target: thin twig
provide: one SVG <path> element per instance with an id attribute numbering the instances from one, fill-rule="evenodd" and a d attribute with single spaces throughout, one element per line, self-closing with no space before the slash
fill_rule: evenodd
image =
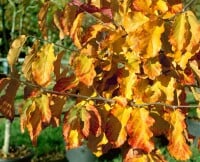
<path id="1" fill-rule="evenodd" d="M 188 2 L 185 6 L 184 5 L 183 12 L 187 10 L 188 6 L 189 8 L 190 6 L 195 0 L 190 0 L 190 2 Z"/>

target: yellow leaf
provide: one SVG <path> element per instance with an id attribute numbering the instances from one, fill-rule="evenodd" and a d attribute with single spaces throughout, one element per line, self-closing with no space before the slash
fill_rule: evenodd
<path id="1" fill-rule="evenodd" d="M 196 53 L 196 51 L 200 49 L 200 23 L 193 13 L 191 11 L 187 11 L 186 13 L 188 22 L 190 26 L 191 39 L 190 40 L 188 45 L 186 49 L 192 53 Z"/>
<path id="2" fill-rule="evenodd" d="M 186 51 L 184 54 L 182 54 L 178 63 L 178 65 L 183 69 L 181 70 L 185 70 L 186 67 L 188 63 L 189 59 L 191 59 L 193 55 L 191 52 Z"/>
<path id="3" fill-rule="evenodd" d="M 168 149 L 171 155 L 175 157 L 178 160 L 188 160 L 191 156 L 192 153 L 189 146 L 186 141 L 185 137 L 184 136 L 184 131 L 186 128 L 185 120 L 185 116 L 181 111 L 180 109 L 175 109 L 177 110 L 173 110 L 164 114 L 164 119 L 169 122 L 170 126 L 171 125 L 170 129 L 168 133 L 168 141 L 169 139 Z"/>
<path id="4" fill-rule="evenodd" d="M 42 86 L 46 86 L 50 83 L 51 79 L 51 75 L 54 69 L 54 65 L 53 64 L 56 59 L 56 56 L 55 58 L 54 53 L 53 44 L 46 44 L 41 48 L 39 52 L 37 52 L 37 56 L 32 63 L 32 75 L 33 79 L 38 85 Z"/>
<path id="5" fill-rule="evenodd" d="M 38 50 L 39 46 L 39 42 L 37 41 L 35 41 L 31 49 L 29 50 L 27 55 L 26 56 L 22 66 L 22 71 L 25 77 L 28 81 L 32 81 L 32 64 L 34 60 L 35 60 L 37 56 L 36 57 Z"/>
<path id="6" fill-rule="evenodd" d="M 93 84 L 93 80 L 96 75 L 95 69 L 94 68 L 93 59 L 88 57 L 85 55 L 81 54 L 80 56 L 75 57 L 75 59 L 74 59 L 72 64 L 75 70 L 75 73 L 78 78 L 79 78 L 80 82 L 84 83 L 85 85 L 90 86 Z"/>
<path id="7" fill-rule="evenodd" d="M 147 48 L 145 57 L 150 58 L 148 57 L 153 57 L 157 56 L 159 52 L 161 49 L 162 44 L 161 39 L 161 35 L 164 31 L 164 25 L 162 24 L 159 26 L 155 26 L 153 30 L 151 32 L 150 37 L 149 39 Z"/>
<path id="8" fill-rule="evenodd" d="M 189 30 L 186 17 L 186 13 L 182 13 L 178 15 L 177 15 L 175 19 L 175 21 L 173 25 L 171 33 L 170 38 L 169 40 L 172 45 L 173 48 L 171 49 L 174 51 L 180 51 L 184 50 L 187 44 L 186 44 L 188 40 L 186 39 L 188 39 L 187 35 Z"/>
<path id="9" fill-rule="evenodd" d="M 107 139 L 108 139 L 110 143 L 114 145 L 114 147 L 120 147 L 127 139 L 127 135 L 126 126 L 129 119 L 130 114 L 131 112 L 131 108 L 129 107 L 125 107 L 121 105 L 117 104 L 115 104 L 112 108 L 112 109 L 109 116 L 108 115 L 108 120 L 106 124 L 106 131 L 105 131 Z"/>
<path id="10" fill-rule="evenodd" d="M 15 65 L 18 59 L 21 49 L 23 46 L 27 38 L 25 35 L 21 35 L 13 41 L 10 48 L 8 52 L 7 59 L 8 63 L 12 70 L 13 67 L 14 68 Z"/>
<path id="11" fill-rule="evenodd" d="M 133 86 L 137 77 L 135 73 L 131 71 L 130 72 L 126 71 L 123 71 L 123 69 L 118 77 L 118 80 L 120 88 L 121 95 L 126 98 L 128 99 L 132 99 L 133 90 Z"/>
<path id="12" fill-rule="evenodd" d="M 130 119 L 129 120 L 127 124 L 127 130 L 129 137 L 128 142 L 130 146 L 134 149 L 141 149 L 146 152 L 148 153 L 152 151 L 154 149 L 154 145 L 151 140 L 151 138 L 153 135 L 153 134 L 150 129 L 154 122 L 154 119 L 149 115 L 149 111 L 144 108 L 134 108 L 131 113 Z"/>
<path id="13" fill-rule="evenodd" d="M 133 32 L 144 24 L 149 21 L 149 18 L 140 12 L 128 12 L 127 14 L 123 16 L 122 21 L 123 19 L 122 25 L 123 23 L 123 26 L 125 29 L 127 33 Z"/>

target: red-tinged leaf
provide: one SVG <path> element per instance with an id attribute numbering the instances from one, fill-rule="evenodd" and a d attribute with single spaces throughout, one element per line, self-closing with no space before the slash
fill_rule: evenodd
<path id="1" fill-rule="evenodd" d="M 39 52 L 37 52 L 37 56 L 32 63 L 32 77 L 35 82 L 39 85 L 42 86 L 46 86 L 50 83 L 52 74 L 54 67 L 54 65 L 53 64 L 56 59 L 55 54 L 54 56 L 54 51 L 53 44 L 46 44 L 41 48 Z"/>
<path id="2" fill-rule="evenodd" d="M 91 117 L 89 121 L 90 123 L 89 130 L 91 133 L 89 134 L 92 134 L 98 137 L 102 132 L 102 124 L 101 117 L 96 107 L 92 104 L 88 103 L 85 108 L 86 108 L 86 110 L 90 115 Z M 87 116 L 84 117 L 87 118 Z"/>
<path id="3" fill-rule="evenodd" d="M 4 86 L 8 86 L 6 87 L 5 91 L 5 94 L 0 97 L 0 112 L 7 118 L 11 120 L 13 120 L 15 113 L 15 109 L 14 102 L 16 95 L 18 89 L 20 84 L 19 83 L 16 79 L 10 79 L 12 80 L 7 80 L 3 81 L 1 86 L 3 87 L 0 88 L 5 88 Z M 17 78 L 18 78 L 18 76 L 14 76 Z"/>
<path id="4" fill-rule="evenodd" d="M 21 119 L 20 117 L 21 123 L 21 129 L 23 133 L 24 131 L 24 129 L 27 128 L 33 144 L 35 144 L 37 143 L 37 139 L 42 129 L 42 127 L 48 124 L 49 124 L 51 117 L 51 112 L 49 106 L 49 98 L 47 95 L 41 94 L 43 95 L 33 98 L 31 98 L 27 99 L 23 107 L 23 109 L 21 113 Z"/>
<path id="5" fill-rule="evenodd" d="M 150 129 L 154 122 L 154 119 L 149 115 L 149 111 L 148 111 L 144 108 L 134 108 L 131 113 L 130 119 L 129 120 L 127 124 L 127 130 L 129 137 L 128 142 L 130 146 L 134 149 L 140 149 L 148 153 L 149 153 L 154 149 L 154 145 L 151 140 L 151 138 L 153 135 L 153 134 Z"/>
<path id="6" fill-rule="evenodd" d="M 21 50 L 27 38 L 25 35 L 21 35 L 13 41 L 10 48 L 8 53 L 7 58 L 8 63 L 11 68 L 12 69 L 13 69 L 17 61 Z"/>
<path id="7" fill-rule="evenodd" d="M 181 111 L 180 109 L 176 109 L 169 112 L 166 112 L 164 115 L 164 119 L 171 125 L 170 129 L 168 133 L 168 138 L 169 142 L 168 147 L 167 147 L 171 155 L 175 157 L 178 160 L 187 160 L 191 157 L 192 153 L 189 146 L 186 141 L 184 134 L 186 127 L 185 120 L 185 116 Z"/>
<path id="8" fill-rule="evenodd" d="M 82 145 L 83 140 L 84 138 L 81 132 L 81 120 L 78 115 L 80 110 L 79 108 L 75 106 L 75 107 L 72 108 L 65 114 L 63 122 L 63 133 L 64 139 L 66 143 L 66 149 L 69 149 L 76 148 Z"/>
<path id="9" fill-rule="evenodd" d="M 68 77 L 61 78 L 57 81 L 53 89 L 54 90 L 60 92 L 64 92 L 71 89 L 76 87 L 77 86 L 79 82 L 75 76 L 73 75 L 72 75 Z"/>
<path id="10" fill-rule="evenodd" d="M 162 67 L 158 59 L 156 58 L 151 58 L 147 60 L 146 60 L 143 65 L 144 73 L 152 80 L 156 80 L 154 79 L 160 75 L 162 71 Z"/>
<path id="11" fill-rule="evenodd" d="M 35 102 L 30 99 L 27 99 L 24 105 L 24 110 L 21 115 L 20 117 L 20 121 L 21 131 L 24 132 L 26 127 L 28 131 L 33 144 L 36 145 L 37 143 L 37 139 L 42 129 L 42 122 L 40 118 L 41 116 L 40 112 L 37 110 Z"/>
<path id="12" fill-rule="evenodd" d="M 181 84 L 186 85 L 194 85 L 196 81 L 195 78 L 194 74 L 192 70 L 188 68 L 187 68 L 183 71 L 178 71 L 178 72 L 180 76 L 179 75 L 179 79 L 181 83 Z"/>
<path id="13" fill-rule="evenodd" d="M 162 156 L 159 150 L 156 150 L 156 151 L 149 153 L 151 154 L 145 154 L 136 150 L 135 150 L 131 148 L 127 150 L 124 154 L 125 154 L 123 160 L 125 162 L 166 162 L 165 157 L 164 159 L 163 154 Z"/>
<path id="14" fill-rule="evenodd" d="M 82 12 L 86 12 L 85 11 L 89 13 L 93 13 L 97 12 L 101 13 L 106 16 L 112 19 L 113 15 L 112 17 L 112 12 L 110 8 L 102 8 L 96 7 L 96 6 L 89 3 L 82 3 L 82 2 L 78 0 L 74 0 L 69 3 L 75 5 L 79 7 L 79 11 L 78 13 Z"/>
<path id="15" fill-rule="evenodd" d="M 4 88 L 9 84 L 10 80 L 11 79 L 7 78 L 6 74 L 4 79 L 3 75 L 0 79 L 0 94 Z M 2 75 L 2 74 L 1 73 L 1 75 Z"/>
<path id="16" fill-rule="evenodd" d="M 54 62 L 54 73 L 56 77 L 56 81 L 57 81 L 61 78 L 64 77 L 64 76 L 61 71 L 62 70 L 61 61 L 65 53 L 65 51 L 60 52 L 57 56 L 55 61 Z"/>
<path id="17" fill-rule="evenodd" d="M 133 0 L 132 4 L 134 9 L 134 10 L 142 12 L 150 12 L 150 7 L 152 4 L 152 0 Z"/>
<path id="18" fill-rule="evenodd" d="M 45 2 L 41 8 L 40 9 L 40 10 L 38 14 L 38 22 L 40 31 L 42 32 L 42 36 L 46 39 L 47 39 L 47 31 L 48 29 L 46 25 L 46 18 L 48 11 L 50 3 L 50 1 L 46 2 Z"/>
<path id="19" fill-rule="evenodd" d="M 77 15 L 77 8 L 78 10 L 77 6 L 71 5 L 69 5 L 67 4 L 64 9 L 63 11 L 55 13 L 54 16 L 54 22 L 56 26 L 59 30 L 60 31 L 59 35 L 60 39 L 64 39 L 64 37 L 70 35 L 70 31 L 74 21 Z"/>
<path id="20" fill-rule="evenodd" d="M 73 64 L 74 70 L 75 68 L 75 73 L 79 80 L 81 82 L 88 86 L 91 86 L 93 84 L 93 80 L 96 75 L 95 69 L 94 68 L 93 59 L 88 57 L 87 56 L 82 54 L 82 55 L 75 57 L 72 64 Z"/>
<path id="21" fill-rule="evenodd" d="M 24 91 L 24 99 L 25 99 L 38 96 L 40 94 L 40 90 L 34 87 L 30 86 L 26 85 L 28 86 L 25 86 Z"/>
<path id="22" fill-rule="evenodd" d="M 106 131 L 105 129 L 106 136 L 109 141 L 113 146 L 118 148 L 119 147 L 124 144 L 127 139 L 127 133 L 126 126 L 130 116 L 131 112 L 131 108 L 126 106 L 126 107 L 122 105 L 118 104 L 116 104 L 112 107 L 109 117 L 108 115 L 108 120 L 106 124 Z"/>
<path id="23" fill-rule="evenodd" d="M 64 107 L 65 103 L 66 105 L 66 100 L 67 100 L 66 96 L 63 96 L 51 94 L 50 98 L 51 102 L 50 103 L 51 119 L 51 123 L 55 126 L 59 126 L 61 118 L 62 111 Z"/>

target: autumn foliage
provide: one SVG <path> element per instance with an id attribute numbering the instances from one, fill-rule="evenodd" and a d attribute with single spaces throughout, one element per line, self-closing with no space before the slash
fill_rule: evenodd
<path id="1" fill-rule="evenodd" d="M 43 128 L 51 124 L 57 127 L 61 122 L 63 125 L 63 133 L 67 149 L 74 148 L 86 143 L 91 150 L 98 157 L 114 148 L 121 148 L 123 156 L 125 162 L 144 161 L 166 161 L 155 144 L 155 138 L 163 136 L 169 141 L 167 147 L 171 155 L 178 160 L 188 160 L 192 154 L 188 137 L 186 120 L 188 113 L 186 98 L 186 92 L 191 91 L 197 95 L 196 89 L 191 90 L 190 87 L 198 87 L 200 79 L 199 59 L 200 39 L 200 25 L 193 12 L 185 10 L 180 0 L 125 0 L 121 1 L 113 0 L 91 0 L 84 3 L 78 0 L 71 0 L 63 9 L 55 11 L 52 21 L 57 29 L 60 41 L 69 36 L 76 48 L 71 51 L 70 59 L 67 65 L 62 63 L 66 49 L 62 51 L 56 50 L 56 44 L 52 43 L 35 41 L 28 51 L 20 71 L 15 67 L 21 49 L 29 36 L 22 35 L 15 39 L 12 44 L 7 58 L 11 71 L 9 77 L 2 78 L 0 82 L 0 90 L 6 92 L 1 97 L 0 112 L 10 119 L 14 118 L 14 99 L 19 86 L 24 87 L 24 103 L 20 108 L 22 132 L 27 128 L 33 143 L 37 143 L 37 138 Z M 43 4 L 38 15 L 38 24 L 44 40 L 48 40 L 48 28 L 47 21 L 48 9 L 52 7 L 51 2 L 47 1 Z M 66 103 L 73 98 L 76 103 L 63 114 L 65 119 L 61 120 L 61 114 Z"/>

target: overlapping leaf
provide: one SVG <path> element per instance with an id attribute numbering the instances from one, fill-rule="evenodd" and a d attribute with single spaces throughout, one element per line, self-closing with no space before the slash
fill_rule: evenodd
<path id="1" fill-rule="evenodd" d="M 184 130 L 186 129 L 185 119 L 185 115 L 182 113 L 180 109 L 176 109 L 176 110 L 168 112 L 165 114 L 164 115 L 165 120 L 169 122 L 171 126 L 171 127 L 168 133 L 168 138 L 169 142 L 168 149 L 171 155 L 175 157 L 178 160 L 188 160 L 192 154 L 189 146 L 186 141 L 184 134 Z"/>
<path id="2" fill-rule="evenodd" d="M 46 86 L 50 83 L 51 79 L 51 76 L 54 68 L 54 64 L 53 64 L 56 59 L 55 55 L 54 54 L 53 44 L 45 44 L 37 53 L 37 57 L 33 60 L 32 64 L 32 68 L 31 70 L 32 74 L 32 78 L 38 85 L 42 86 Z"/>
<path id="3" fill-rule="evenodd" d="M 87 56 L 82 54 L 82 55 L 79 56 L 74 59 L 72 64 L 73 64 L 72 66 L 74 67 L 76 76 L 78 77 L 79 81 L 83 83 L 88 86 L 91 86 L 93 84 L 93 80 L 96 75 L 96 73 L 94 68 L 93 59 L 88 57 Z"/>
<path id="4" fill-rule="evenodd" d="M 43 125 L 49 124 L 49 123 L 51 119 L 51 112 L 49 106 L 49 98 L 47 95 L 43 94 L 40 96 L 27 99 L 23 107 L 23 109 L 21 113 L 21 119 L 20 117 L 21 123 L 21 129 L 23 133 L 26 128 L 27 128 L 31 138 L 31 139 L 34 145 L 35 144 L 37 143 L 37 139 L 43 127 Z"/>
<path id="5" fill-rule="evenodd" d="M 125 106 L 119 104 L 115 104 L 112 108 L 112 109 L 109 116 L 106 126 L 106 135 L 110 143 L 111 143 L 115 146 L 113 147 L 120 147 L 127 139 L 127 135 L 126 126 L 129 119 L 130 114 L 131 112 L 131 108 L 127 106 L 123 105 Z"/>
<path id="6" fill-rule="evenodd" d="M 144 108 L 134 108 L 131 113 L 131 116 L 127 124 L 127 130 L 129 137 L 128 142 L 130 146 L 134 149 L 140 149 L 148 153 L 152 151 L 154 149 L 154 145 L 152 141 L 151 140 L 151 136 L 152 138 L 153 134 L 150 129 L 154 122 L 154 119 L 149 115 L 149 111 Z"/>

